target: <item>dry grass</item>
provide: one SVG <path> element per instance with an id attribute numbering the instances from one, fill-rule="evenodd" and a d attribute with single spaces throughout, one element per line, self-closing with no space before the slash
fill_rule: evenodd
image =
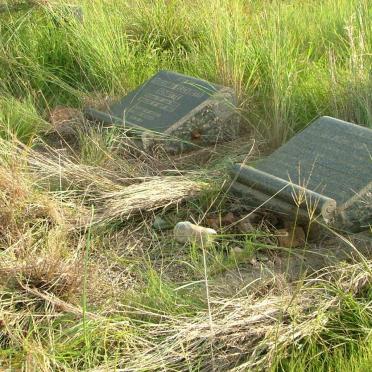
<path id="1" fill-rule="evenodd" d="M 164 208 L 181 202 L 196 195 L 209 185 L 206 181 L 200 181 L 202 173 L 194 172 L 185 173 L 181 175 L 137 176 L 126 175 L 116 170 L 110 170 L 97 166 L 89 166 L 80 163 L 70 157 L 50 148 L 48 152 L 39 152 L 31 149 L 18 142 L 12 144 L 1 139 L 3 159 L 14 159 L 6 166 L 10 169 L 16 167 L 16 176 L 9 170 L 4 176 L 3 181 L 5 193 L 13 193 L 12 202 L 20 203 L 23 195 L 30 196 L 30 187 L 38 187 L 48 193 L 50 198 L 56 201 L 60 200 L 67 210 L 69 205 L 79 212 L 79 217 L 83 222 L 80 226 L 86 226 L 89 222 L 100 223 L 127 219 L 133 215 Z M 42 207 L 45 212 L 49 212 L 56 219 L 62 219 L 58 214 L 58 202 L 54 204 L 54 209 L 42 194 L 41 197 L 46 201 Z M 94 207 L 94 216 L 91 222 L 91 216 L 90 207 Z M 65 222 L 69 221 L 66 214 L 62 216 Z M 10 209 L 18 210 L 15 203 Z M 174 174 L 180 173 L 177 171 L 169 171 Z M 21 186 L 27 181 L 28 185 Z M 17 193 L 21 194 L 19 199 Z M 42 211 L 40 206 L 38 212 Z"/>
<path id="2" fill-rule="evenodd" d="M 191 319 L 183 317 L 165 317 L 159 328 L 157 324 L 146 327 L 148 338 L 159 341 L 153 347 L 142 349 L 133 355 L 126 356 L 118 365 L 126 365 L 122 370 L 187 370 L 198 364 L 201 370 L 233 370 L 237 371 L 256 370 L 268 370 L 275 365 L 278 355 L 285 356 L 293 348 L 301 347 L 307 340 L 314 338 L 321 342 L 323 335 L 329 331 L 335 318 L 341 313 L 345 299 L 349 296 L 359 297 L 371 284 L 371 272 L 364 263 L 324 269 L 300 285 L 288 285 L 284 288 L 272 288 L 268 293 L 265 288 L 263 297 L 259 286 L 250 296 L 237 296 L 231 299 L 221 298 L 210 298 L 211 312 L 205 311 Z M 369 303 L 364 311 L 370 314 L 372 310 Z M 106 366 L 94 371 L 103 371 L 111 368 Z M 367 329 L 361 330 L 367 334 L 371 331 Z"/>
<path id="3" fill-rule="evenodd" d="M 169 286 L 166 280 L 167 271 L 177 271 L 180 263 L 195 269 L 202 252 L 181 250 L 166 257 L 166 245 L 175 249 L 167 234 L 155 234 L 145 218 L 158 210 L 177 210 L 177 205 L 190 198 L 199 197 L 198 204 L 203 205 L 200 194 L 208 183 L 199 181 L 201 172 L 181 172 L 177 175 L 159 175 L 148 177 L 124 177 L 102 167 L 85 165 L 56 151 L 38 152 L 16 142 L 3 141 L 0 169 L 2 227 L 0 259 L 1 294 L 0 309 L 0 342 L 3 347 L 28 355 L 11 365 L 47 370 L 72 368 L 79 370 L 184 370 L 196 367 L 201 370 L 245 370 L 274 368 L 278 360 L 291 355 L 292 349 L 304 347 L 309 342 L 329 343 L 330 348 L 336 348 L 342 337 L 329 341 L 326 334 L 333 334 L 334 320 L 343 315 L 345 302 L 363 295 L 371 286 L 371 261 L 355 253 L 355 263 L 326 268 L 300 283 L 292 283 L 284 279 L 268 281 L 259 278 L 250 285 L 243 285 L 236 295 L 217 297 L 217 293 L 224 293 L 208 277 L 195 273 L 180 288 L 197 287 L 189 293 Z M 193 210 L 192 203 L 186 204 L 183 212 L 201 218 L 212 205 L 221 208 L 225 195 L 220 189 L 204 208 Z M 356 302 L 355 312 L 363 305 L 368 325 L 357 325 L 360 338 L 368 338 L 370 305 Z M 64 352 L 59 343 L 60 337 L 67 343 L 73 356 L 63 359 Z M 216 249 L 206 252 L 207 259 L 224 256 Z M 347 243 L 350 251 L 357 252 L 358 248 L 345 238 L 338 236 Z M 69 333 L 65 335 L 56 324 L 65 324 Z M 66 324 L 63 320 L 65 316 L 73 317 Z M 219 172 L 213 171 L 210 182 Z M 138 216 L 142 216 L 140 224 L 135 222 Z M 114 229 L 115 223 L 126 223 Z M 41 361 L 35 354 L 43 355 Z M 201 270 L 207 275 L 207 267 Z M 27 336 L 30 328 L 32 336 Z"/>

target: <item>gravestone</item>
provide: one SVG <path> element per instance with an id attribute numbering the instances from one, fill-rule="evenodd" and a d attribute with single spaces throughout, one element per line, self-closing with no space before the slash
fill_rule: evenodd
<path id="1" fill-rule="evenodd" d="M 234 165 L 231 172 L 233 178 L 232 191 L 245 198 L 255 207 L 260 205 L 279 212 L 297 216 L 304 219 L 309 219 L 309 215 L 320 217 L 322 221 L 339 228 L 354 231 L 366 229 L 372 224 L 372 129 L 356 125 L 330 117 L 321 117 L 315 121 L 268 157 L 260 162 L 254 167 L 242 165 Z"/>
<path id="2" fill-rule="evenodd" d="M 110 124 L 122 125 L 141 135 L 143 146 L 147 149 L 155 144 L 161 144 L 169 151 L 178 152 L 195 147 L 232 139 L 236 137 L 238 132 L 239 120 L 236 110 L 236 98 L 232 89 L 218 85 L 199 79 L 168 71 L 160 71 L 138 88 L 113 105 L 105 112 L 89 108 L 85 109 L 85 114 L 88 119 Z"/>

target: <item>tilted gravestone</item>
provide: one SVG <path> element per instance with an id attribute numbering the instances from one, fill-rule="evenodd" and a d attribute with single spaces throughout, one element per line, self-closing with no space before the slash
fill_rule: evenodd
<path id="1" fill-rule="evenodd" d="M 338 228 L 353 231 L 357 231 L 365 229 L 372 225 L 372 130 L 330 117 L 321 117 L 315 121 L 268 157 L 260 162 L 254 167 L 242 165 L 234 165 L 231 171 L 234 180 L 231 190 L 243 197 L 255 207 L 262 205 L 267 208 L 304 219 L 319 217 L 325 222 Z"/>
<path id="2" fill-rule="evenodd" d="M 194 147 L 232 139 L 237 136 L 239 121 L 236 109 L 236 98 L 232 89 L 218 85 L 199 79 L 168 71 L 160 71 L 138 88 L 113 105 L 105 112 L 100 111 L 90 108 L 85 109 L 85 115 L 91 120 L 99 121 L 108 124 L 120 124 L 140 133 L 144 147 L 148 148 L 155 144 L 163 144 L 166 149 L 173 152 L 179 152 Z"/>

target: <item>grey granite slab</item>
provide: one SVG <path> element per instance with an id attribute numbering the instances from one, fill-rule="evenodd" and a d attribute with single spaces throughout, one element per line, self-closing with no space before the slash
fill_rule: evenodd
<path id="1" fill-rule="evenodd" d="M 337 226 L 352 230 L 367 228 L 372 222 L 372 200 L 371 196 L 372 174 L 372 129 L 360 126 L 330 117 L 321 117 L 313 122 L 267 158 L 260 161 L 255 168 L 244 166 L 236 166 L 231 170 L 237 184 L 233 188 L 242 189 L 241 183 L 265 194 L 270 199 L 267 204 L 274 208 L 278 200 L 293 204 L 299 204 L 302 209 L 309 208 L 309 200 L 319 204 L 320 208 L 316 208 L 326 222 L 334 222 Z M 300 203 L 296 202 L 296 195 L 303 191 L 305 196 Z M 277 210 L 284 210 L 279 205 Z M 334 199 L 335 203 L 329 202 Z"/>
<path id="2" fill-rule="evenodd" d="M 156 143 L 162 143 L 170 150 L 178 152 L 196 145 L 203 145 L 235 138 L 237 134 L 239 125 L 239 117 L 236 110 L 236 97 L 232 89 L 219 85 L 210 83 L 204 80 L 169 71 L 159 71 L 158 73 L 119 101 L 113 104 L 105 113 L 89 108 L 85 109 L 85 114 L 88 118 L 108 124 L 119 124 L 141 132 L 144 147 L 150 147 Z"/>
<path id="3" fill-rule="evenodd" d="M 335 199 L 337 203 L 344 203 L 365 187 L 372 179 L 372 129 L 360 126 L 330 117 L 321 117 L 314 122 L 268 157 L 260 162 L 257 168 L 278 177 L 291 181 L 296 184 L 305 185 L 308 189 L 319 192 L 328 197 Z"/>

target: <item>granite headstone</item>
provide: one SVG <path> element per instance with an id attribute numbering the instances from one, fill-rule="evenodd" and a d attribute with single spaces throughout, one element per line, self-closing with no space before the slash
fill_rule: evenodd
<path id="1" fill-rule="evenodd" d="M 119 124 L 141 133 L 143 146 L 147 148 L 160 143 L 169 151 L 178 152 L 194 147 L 232 139 L 237 136 L 239 124 L 239 117 L 236 110 L 236 99 L 233 89 L 192 77 L 169 71 L 160 71 L 135 90 L 113 105 L 105 112 L 89 108 L 85 109 L 85 114 L 88 119 L 102 122 L 106 124 Z"/>
<path id="2" fill-rule="evenodd" d="M 297 214 L 304 219 L 310 215 L 321 217 L 323 221 L 336 227 L 352 231 L 362 230 L 369 227 L 372 223 L 372 129 L 360 126 L 330 117 L 320 117 L 302 131 L 264 160 L 258 162 L 256 166 L 234 165 L 231 172 L 234 179 L 232 190 L 245 197 L 255 206 L 262 204 L 270 209 L 289 214 Z"/>

